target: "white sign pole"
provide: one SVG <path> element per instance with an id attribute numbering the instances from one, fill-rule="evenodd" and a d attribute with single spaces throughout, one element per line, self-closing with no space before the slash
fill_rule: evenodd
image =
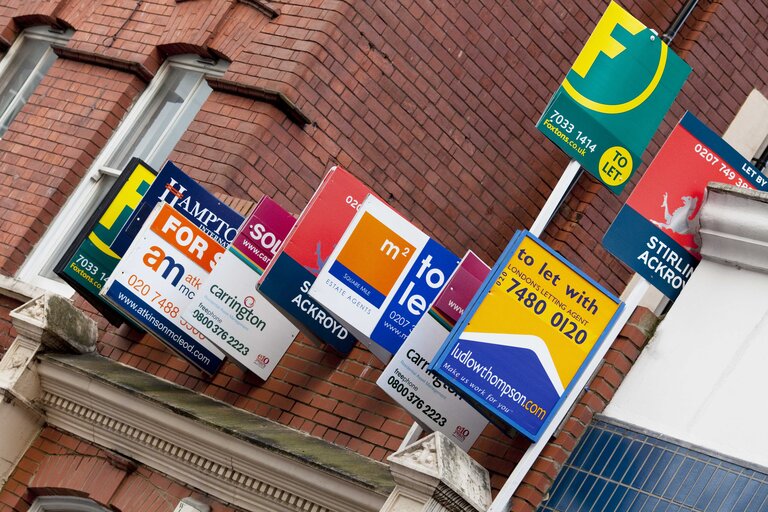
<path id="1" fill-rule="evenodd" d="M 580 164 L 575 160 L 571 160 L 565 169 L 557 184 L 553 189 L 549 197 L 540 211 L 536 219 L 529 230 L 535 237 L 540 237 L 544 230 L 556 213 L 558 208 L 570 190 L 580 174 Z"/>
<path id="2" fill-rule="evenodd" d="M 580 164 L 575 160 L 571 160 L 565 169 L 558 182 L 540 211 L 536 219 L 529 230 L 533 235 L 539 237 L 556 213 L 559 207 L 571 189 L 576 180 L 580 174 Z M 416 441 L 424 431 L 419 424 L 414 422 L 408 433 L 404 437 L 400 447 L 402 449 Z M 504 488 L 506 488 L 510 481 L 508 481 Z M 567 411 L 569 408 L 563 407 Z M 522 461 L 518 464 L 518 468 Z M 517 488 L 517 484 L 513 487 Z M 554 421 L 551 423 L 558 423 Z"/>
<path id="3" fill-rule="evenodd" d="M 625 300 L 625 306 L 617 320 L 608 332 L 605 340 L 576 381 L 572 393 L 568 395 L 537 443 L 531 444 L 508 478 L 487 512 L 508 512 L 511 499 L 514 493 L 552 436 L 571 409 L 574 403 L 580 395 L 580 391 L 586 386 L 600 364 L 608 350 L 648 290 L 650 285 L 646 280 L 640 278 L 629 292 Z"/>
<path id="4" fill-rule="evenodd" d="M 644 280 L 638 280 L 637 284 L 629 293 L 625 301 L 625 307 L 598 350 L 577 381 L 573 391 L 566 399 L 546 429 L 537 443 L 531 444 L 515 467 L 493 502 L 487 512 L 507 512 L 514 493 L 538 457 L 573 405 L 603 359 L 606 353 L 626 323 L 649 288 L 649 283 Z M 539 237 L 555 214 L 557 209 L 580 174 L 580 165 L 576 160 L 571 160 L 540 212 L 529 231 Z"/>

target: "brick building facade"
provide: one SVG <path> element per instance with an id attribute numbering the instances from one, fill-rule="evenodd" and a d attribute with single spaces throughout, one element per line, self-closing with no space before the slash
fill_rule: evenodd
<path id="1" fill-rule="evenodd" d="M 295 215 L 303 209 L 329 166 L 341 164 L 426 232 L 459 255 L 470 248 L 491 264 L 517 229 L 530 227 L 568 161 L 533 125 L 603 11 L 604 3 L 534 2 L 527 6 L 514 2 L 263 2 L 259 0 L 35 0 L 0 5 L 0 44 L 6 64 L 25 55 L 24 36 L 45 42 L 54 58 L 46 71 L 28 72 L 40 81 L 32 85 L 0 140 L 0 214 L 4 221 L 0 243 L 0 354 L 9 348 L 16 335 L 7 313 L 44 290 L 72 294 L 49 276 L 51 260 L 71 237 L 126 158 L 136 153 L 158 168 L 168 157 L 215 193 L 231 198 L 256 200 L 266 193 Z M 360 345 L 346 358 L 299 335 L 270 379 L 263 382 L 231 363 L 208 379 L 151 337 L 108 325 L 86 302 L 74 295 L 75 303 L 99 323 L 99 355 L 380 462 L 398 448 L 413 420 L 374 385 L 383 365 Z M 753 88 L 767 94 L 768 70 L 762 63 L 768 50 L 768 7 L 763 3 L 701 1 L 671 46 L 694 70 L 645 156 L 648 161 L 685 109 L 693 111 L 717 131 L 723 132 Z M 604 408 L 641 351 L 656 320 L 651 312 L 639 310 L 609 353 L 594 382 L 517 492 L 511 510 L 535 510 L 594 414 Z M 583 175 L 545 233 L 544 240 L 613 292 L 622 293 L 631 273 L 601 247 L 600 239 L 626 196 L 617 197 Z M 1 510 L 24 510 L 42 488 L 69 488 L 93 497 L 78 481 L 35 486 L 29 482 L 51 456 L 65 453 L 49 444 L 68 438 L 67 456 L 103 459 L 98 444 L 78 441 L 60 427 L 48 427 L 38 436 L 0 494 Z M 498 490 L 530 442 L 522 437 L 509 438 L 490 426 L 470 454 L 491 472 L 493 487 Z M 677 1 L 632 1 L 623 5 L 644 23 L 663 32 L 684 4 Z M 141 466 L 136 474 L 175 498 L 199 492 L 170 483 Z M 97 500 L 103 505 L 116 504 L 116 495 Z M 148 510 L 138 506 L 117 506 L 122 510 Z"/>

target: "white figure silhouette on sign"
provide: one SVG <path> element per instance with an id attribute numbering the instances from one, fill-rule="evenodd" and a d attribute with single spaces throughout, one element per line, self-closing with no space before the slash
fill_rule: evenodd
<path id="1" fill-rule="evenodd" d="M 683 196 L 680 198 L 683 204 L 670 212 L 668 204 L 668 194 L 664 192 L 663 201 L 661 205 L 664 209 L 664 222 L 651 220 L 652 223 L 659 228 L 670 231 L 677 236 L 676 240 L 688 251 L 695 254 L 698 254 L 698 247 L 693 238 L 694 231 L 692 227 L 692 222 L 698 213 L 698 198 L 691 196 Z"/>
<path id="2" fill-rule="evenodd" d="M 668 205 L 668 194 L 664 193 L 662 205 L 664 209 L 664 222 L 650 221 L 655 225 L 660 228 L 669 230 L 677 234 L 683 235 L 692 233 L 691 222 L 697 212 L 696 208 L 698 200 L 695 196 L 682 196 L 683 205 L 677 208 L 670 213 Z"/>

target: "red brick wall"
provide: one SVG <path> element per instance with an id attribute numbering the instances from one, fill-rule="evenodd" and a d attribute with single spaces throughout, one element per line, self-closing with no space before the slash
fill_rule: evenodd
<path id="1" fill-rule="evenodd" d="M 529 227 L 568 161 L 533 125 L 605 7 L 604 2 L 469 2 L 457 6 L 428 1 L 321 3 L 308 0 L 269 4 L 281 13 L 273 21 L 252 6 L 228 0 L 118 2 L 107 0 L 86 3 L 62 0 L 32 4 L 20 1 L 0 8 L 0 34 L 12 40 L 18 29 L 12 19 L 35 8 L 47 16 L 56 3 L 55 15 L 76 29 L 70 48 L 137 62 L 154 72 L 166 54 L 191 51 L 206 55 L 222 55 L 232 61 L 223 79 L 282 93 L 312 121 L 302 128 L 271 104 L 219 91 L 212 94 L 170 157 L 213 190 L 255 199 L 265 192 L 296 214 L 303 208 L 328 167 L 339 162 L 402 212 L 459 255 L 470 247 L 490 263 L 498 256 L 515 230 Z M 214 378 L 205 378 L 152 338 L 142 339 L 128 328 L 112 329 L 102 320 L 101 354 L 381 460 L 395 449 L 412 421 L 374 386 L 382 365 L 361 347 L 344 359 L 300 336 L 271 378 L 264 383 L 229 363 Z M 12 220 L 0 244 L 0 268 L 7 276 L 16 270 L 143 86 L 133 75 L 59 59 L 0 145 L 0 181 L 11 192 L 0 197 L 0 217 Z M 695 69 L 644 158 L 648 162 L 685 108 L 690 109 L 721 133 L 753 86 L 768 94 L 766 14 L 764 6 L 702 1 L 673 45 Z M 601 248 L 600 239 L 628 192 L 617 198 L 587 177 L 581 177 L 544 239 L 611 290 L 621 292 L 630 272 Z M 520 438 L 509 440 L 491 426 L 471 454 L 492 471 L 494 487 L 498 488 L 528 443 Z M 623 5 L 643 22 L 663 32 L 683 1 L 623 1 Z M 556 467 L 574 440 L 569 440 L 557 457 L 547 455 Z M 77 109 L 62 128 L 56 123 L 67 110 Z M 66 144 L 49 142 L 52 137 L 67 135 Z"/>
<path id="2" fill-rule="evenodd" d="M 116 454 L 103 450 L 96 446 L 52 427 L 46 427 L 28 449 L 0 493 L 0 512 L 26 512 L 38 496 L 74 496 L 91 499 L 105 507 L 123 512 L 172 512 L 181 499 L 189 497 L 210 505 L 212 512 L 235 512 L 239 510 L 218 502 L 157 472 L 142 466 L 137 466 Z"/>
<path id="3" fill-rule="evenodd" d="M 135 96 L 143 88 L 143 84 L 135 75 L 64 59 L 57 59 L 28 102 L 23 108 L 0 141 L 0 180 L 5 186 L 0 202 L 0 216 L 3 220 L 3 242 L 0 246 L 0 270 L 6 275 L 13 275 L 17 270 L 80 180 L 123 116 Z"/>

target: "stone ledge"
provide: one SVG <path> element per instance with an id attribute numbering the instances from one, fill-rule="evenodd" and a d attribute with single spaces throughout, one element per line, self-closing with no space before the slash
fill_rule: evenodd
<path id="1" fill-rule="evenodd" d="M 251 510 L 288 511 L 309 509 L 321 512 L 341 512 L 378 511 L 394 485 L 387 466 L 350 451 L 196 393 L 187 389 L 97 355 L 74 356 L 58 354 L 47 354 L 40 357 L 39 372 L 43 389 L 41 404 L 51 424 L 141 462 L 237 506 Z"/>
<path id="2" fill-rule="evenodd" d="M 34 298 L 44 294 L 46 290 L 9 276 L 0 275 L 0 295 L 8 297 L 20 301 L 24 303 Z"/>
<path id="3" fill-rule="evenodd" d="M 57 352 L 82 354 L 95 352 L 98 331 L 96 323 L 73 305 L 71 301 L 61 296 L 54 294 L 44 294 L 36 299 L 29 301 L 9 313 L 13 324 L 20 336 L 42 344 L 43 349 Z"/>
<path id="4" fill-rule="evenodd" d="M 696 237 L 701 249 L 702 258 L 721 263 L 760 272 L 768 272 L 768 193 L 717 183 L 710 183 L 707 187 L 705 198 L 696 220 L 697 233 Z"/>

